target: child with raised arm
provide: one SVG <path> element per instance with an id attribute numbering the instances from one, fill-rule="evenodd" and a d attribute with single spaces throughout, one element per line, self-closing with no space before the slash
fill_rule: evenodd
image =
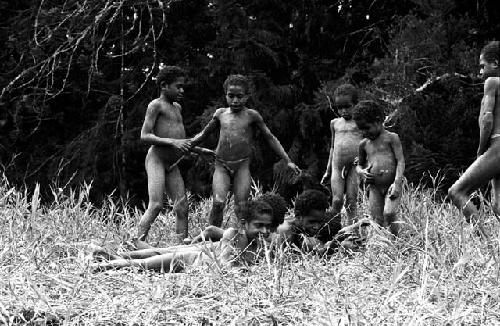
<path id="1" fill-rule="evenodd" d="M 176 218 L 176 228 L 177 238 L 179 242 L 188 237 L 188 206 L 184 182 L 176 163 L 185 154 L 191 149 L 191 140 L 185 139 L 185 134 L 179 101 L 182 97 L 184 92 L 185 73 L 181 68 L 174 66 L 167 66 L 160 71 L 157 77 L 157 83 L 160 88 L 160 97 L 150 102 L 147 108 L 143 125 L 141 131 L 141 141 L 151 146 L 146 156 L 145 163 L 148 181 L 149 204 L 139 223 L 137 237 L 142 241 L 146 239 L 150 228 L 163 206 L 163 195 L 165 191 L 174 203 L 174 211 Z"/>
<path id="2" fill-rule="evenodd" d="M 359 143 L 361 142 L 362 136 L 360 131 L 352 118 L 352 109 L 357 102 L 358 98 L 358 94 L 356 88 L 350 84 L 343 84 L 336 89 L 334 93 L 334 103 L 341 117 L 333 119 L 330 123 L 331 135 L 331 148 L 326 171 L 320 183 L 324 184 L 330 179 L 332 194 L 332 205 L 333 213 L 340 214 L 344 201 L 345 194 L 345 206 L 347 217 L 347 225 L 352 224 L 356 218 L 357 204 L 359 184 L 354 161 L 358 154 Z"/>
<path id="3" fill-rule="evenodd" d="M 273 216 L 271 207 L 265 201 L 255 200 L 244 203 L 240 206 L 243 223 L 241 229 L 229 228 L 225 230 L 220 243 L 205 242 L 200 244 L 184 245 L 167 248 L 152 248 L 126 252 L 119 255 L 114 255 L 107 253 L 101 248 L 94 246 L 94 256 L 104 258 L 110 261 L 97 263 L 92 265 L 93 271 L 101 271 L 135 266 L 141 268 L 167 272 L 171 271 L 176 272 L 182 271 L 188 266 L 194 266 L 207 264 L 212 265 L 220 262 L 220 267 L 227 267 L 243 265 L 253 265 L 263 253 L 264 243 L 270 241 L 271 229 L 276 223 Z"/>
<path id="4" fill-rule="evenodd" d="M 265 139 L 280 158 L 286 161 L 288 166 L 298 172 L 298 167 L 292 162 L 278 140 L 271 132 L 264 122 L 260 114 L 255 110 L 246 107 L 245 105 L 250 95 L 250 82 L 244 75 L 230 75 L 223 84 L 228 107 L 217 109 L 212 119 L 202 131 L 190 140 L 193 146 L 200 143 L 211 133 L 220 128 L 220 134 L 216 151 L 217 158 L 212 182 L 213 192 L 213 204 L 209 219 L 209 224 L 219 227 L 222 225 L 224 206 L 231 182 L 233 179 L 233 190 L 235 207 L 237 212 L 239 205 L 248 199 L 251 185 L 250 162 L 254 140 L 254 128 L 260 129 Z"/>
<path id="5" fill-rule="evenodd" d="M 399 231 L 397 216 L 401 196 L 403 175 L 405 167 L 405 162 L 401 143 L 398 134 L 387 131 L 384 127 L 384 122 L 385 116 L 383 107 L 374 101 L 362 101 L 355 106 L 353 113 L 353 117 L 364 138 L 359 145 L 359 159 L 357 170 L 361 178 L 369 187 L 369 206 L 371 217 L 381 226 L 388 226 L 391 233 L 397 236 Z"/>
<path id="6" fill-rule="evenodd" d="M 478 211 L 470 199 L 470 194 L 484 184 L 491 180 L 492 184 L 492 204 L 493 212 L 498 215 L 500 214 L 500 109 L 499 92 L 500 78 L 498 65 L 499 65 L 499 41 L 492 41 L 485 46 L 482 50 L 479 57 L 480 71 L 481 76 L 485 79 L 484 88 L 484 94 L 481 103 L 479 118 L 480 135 L 479 136 L 479 144 L 477 152 L 477 158 L 449 190 L 448 194 L 455 205 L 464 215 L 468 222 L 478 217 Z M 482 225 L 480 224 L 480 229 L 483 233 Z"/>

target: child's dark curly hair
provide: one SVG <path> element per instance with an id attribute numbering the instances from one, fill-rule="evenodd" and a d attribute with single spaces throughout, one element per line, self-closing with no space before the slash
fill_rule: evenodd
<path id="1" fill-rule="evenodd" d="M 231 85 L 236 86 L 241 86 L 244 90 L 246 94 L 249 94 L 251 89 L 251 83 L 249 79 L 245 76 L 240 74 L 233 74 L 228 76 L 223 85 L 224 91 L 227 92 L 227 90 Z"/>
<path id="2" fill-rule="evenodd" d="M 157 85 L 161 87 L 161 86 L 164 82 L 167 85 L 173 83 L 176 79 L 180 77 L 184 77 L 186 74 L 185 70 L 177 66 L 166 66 L 160 70 L 157 76 L 156 81 Z"/>
<path id="3" fill-rule="evenodd" d="M 481 55 L 482 54 L 484 59 L 489 63 L 494 63 L 495 61 L 499 62 L 500 61 L 499 56 L 500 56 L 499 51 L 500 51 L 499 46 L 499 41 L 492 41 L 485 45 L 481 51 Z"/>
<path id="4" fill-rule="evenodd" d="M 339 86 L 335 89 L 334 93 L 334 97 L 341 96 L 350 96 L 353 104 L 356 104 L 358 101 L 358 92 L 356 88 L 351 84 L 346 83 Z"/>
<path id="5" fill-rule="evenodd" d="M 286 201 L 283 197 L 277 194 L 268 192 L 257 197 L 257 200 L 261 200 L 267 203 L 271 206 L 273 213 L 273 222 L 272 227 L 275 228 L 279 225 L 283 223 L 285 215 L 287 211 Z"/>
<path id="6" fill-rule="evenodd" d="M 322 192 L 318 190 L 306 190 L 298 196 L 295 201 L 295 205 L 294 210 L 296 216 L 301 216 L 306 215 L 312 210 L 325 210 L 329 207 L 328 199 L 327 195 Z"/>
<path id="7" fill-rule="evenodd" d="M 268 203 L 263 200 L 251 200 L 246 202 L 239 206 L 238 210 L 240 211 L 238 215 L 242 221 L 246 222 L 250 222 L 257 218 L 257 214 L 268 214 L 273 218 L 272 224 L 274 224 L 274 217 L 272 207 Z"/>
<path id="8" fill-rule="evenodd" d="M 385 114 L 383 106 L 375 101 L 370 100 L 366 100 L 358 103 L 354 108 L 352 112 L 352 116 L 355 121 L 363 120 L 367 122 L 383 122 L 385 118 Z"/>

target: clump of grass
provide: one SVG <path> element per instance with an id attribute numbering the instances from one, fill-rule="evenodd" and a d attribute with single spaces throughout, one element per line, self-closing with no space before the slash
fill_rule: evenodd
<path id="1" fill-rule="evenodd" d="M 496 324 L 500 323 L 499 248 L 499 224 L 486 205 L 480 214 L 488 228 L 489 240 L 476 236 L 451 204 L 436 201 L 433 190 L 407 186 L 402 200 L 402 230 L 400 239 L 392 240 L 386 230 L 374 229 L 363 252 L 339 253 L 327 258 L 311 255 L 295 255 L 280 251 L 248 270 L 235 269 L 224 271 L 218 268 L 197 267 L 180 274 L 160 274 L 133 268 L 103 273 L 91 273 L 89 267 L 91 260 L 86 245 L 96 243 L 112 251 L 118 251 L 135 231 L 135 226 L 143 211 L 110 200 L 99 209 L 89 203 L 87 186 L 68 193 L 54 189 L 52 203 L 41 206 L 36 188 L 33 194 L 13 188 L 3 179 L 0 184 L 0 323 L 7 325 L 40 324 L 91 325 L 268 325 L 386 325 L 390 324 L 429 325 Z M 150 234 L 153 244 L 168 245 L 173 242 L 174 218 L 169 211 L 160 215 Z M 190 230 L 194 235 L 205 225 L 211 202 L 208 198 L 190 206 Z M 361 206 L 360 213 L 367 213 L 366 207 Z M 231 216 L 231 203 L 227 209 Z"/>

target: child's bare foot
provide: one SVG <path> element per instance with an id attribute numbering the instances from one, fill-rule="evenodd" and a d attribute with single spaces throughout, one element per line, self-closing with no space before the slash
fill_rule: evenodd
<path id="1" fill-rule="evenodd" d="M 115 257 L 111 254 L 106 251 L 103 247 L 94 244 L 90 244 L 89 247 L 89 248 L 92 252 L 92 258 L 98 261 L 111 260 L 115 259 Z"/>

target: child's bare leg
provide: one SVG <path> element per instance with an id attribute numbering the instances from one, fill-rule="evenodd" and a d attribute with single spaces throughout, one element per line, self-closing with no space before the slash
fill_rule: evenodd
<path id="1" fill-rule="evenodd" d="M 372 218 L 375 222 L 381 226 L 386 226 L 384 222 L 384 196 L 382 195 L 382 191 L 373 185 L 369 185 L 369 206 L 370 214 Z"/>
<path id="2" fill-rule="evenodd" d="M 492 179 L 492 192 L 491 197 L 492 207 L 494 214 L 496 214 L 498 219 L 500 216 L 500 175 Z"/>
<path id="3" fill-rule="evenodd" d="M 213 191 L 213 205 L 210 213 L 209 220 L 209 224 L 221 227 L 223 219 L 223 211 L 226 199 L 230 184 L 230 177 L 228 172 L 225 168 L 218 164 L 215 164 L 215 169 L 213 177 L 212 187 Z"/>
<path id="4" fill-rule="evenodd" d="M 174 207 L 173 207 L 176 218 L 176 232 L 177 236 L 181 238 L 181 241 L 188 237 L 188 203 L 183 179 L 181 175 L 178 167 L 177 166 L 167 173 L 166 172 L 165 182 L 167 193 L 174 203 Z"/>
<path id="5" fill-rule="evenodd" d="M 333 165 L 332 168 L 331 182 L 332 196 L 332 212 L 336 215 L 340 214 L 343 204 L 344 200 L 345 180 L 342 176 L 342 170 L 337 166 Z"/>
<path id="6" fill-rule="evenodd" d="M 384 209 L 383 213 L 386 224 L 389 228 L 389 230 L 393 235 L 398 236 L 400 228 L 398 221 L 397 215 L 400 207 L 401 196 L 391 199 L 388 193 L 385 197 Z"/>
<path id="7" fill-rule="evenodd" d="M 463 174 L 452 186 L 449 190 L 448 194 L 456 207 L 462 211 L 467 221 L 478 217 L 478 211 L 474 204 L 470 201 L 470 194 L 481 186 L 497 176 L 500 172 L 500 150 L 500 145 L 497 141 L 497 146 L 489 148 L 486 153 L 485 153 L 476 159 Z"/>
<path id="8" fill-rule="evenodd" d="M 145 240 L 152 224 L 160 212 L 163 206 L 163 194 L 165 186 L 165 168 L 162 161 L 149 151 L 146 157 L 146 168 L 148 183 L 148 190 L 149 200 L 147 209 L 139 222 L 137 235 L 140 240 Z"/>
<path id="9" fill-rule="evenodd" d="M 356 171 L 356 167 L 354 164 L 350 169 L 347 175 L 346 182 L 346 192 L 345 205 L 347 217 L 347 225 L 353 224 L 356 220 L 357 210 L 357 204 L 359 187 L 358 180 L 358 176 Z"/>
<path id="10" fill-rule="evenodd" d="M 250 195 L 251 181 L 251 176 L 249 166 L 249 161 L 247 160 L 241 164 L 236 173 L 234 177 L 233 186 L 234 200 L 235 208 L 235 212 L 238 213 L 241 205 L 247 201 Z M 237 215 L 238 219 L 241 217 Z"/>

